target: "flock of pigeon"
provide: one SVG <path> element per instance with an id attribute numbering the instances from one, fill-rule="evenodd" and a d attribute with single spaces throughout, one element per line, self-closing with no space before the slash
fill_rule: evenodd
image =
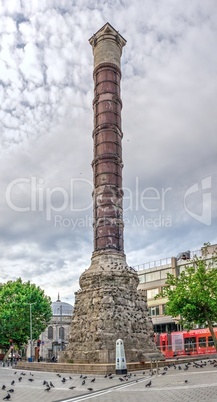
<path id="1" fill-rule="evenodd" d="M 14 387 L 16 382 L 20 382 L 23 380 L 24 376 L 29 376 L 28 380 L 30 383 L 34 381 L 34 375 L 30 371 L 29 375 L 25 372 L 21 372 L 19 375 L 16 370 L 13 374 L 18 374 L 18 378 L 17 379 L 12 381 L 10 385 L 10 386 L 7 387 L 4 383 L 1 388 L 2 390 L 7 392 L 7 395 L 2 399 L 5 400 L 10 400 L 12 395 L 15 391 Z M 49 392 L 52 388 L 56 388 L 52 381 L 43 380 L 42 385 L 44 386 L 44 390 L 45 392 Z M 73 379 L 71 376 L 67 377 L 60 374 L 56 374 L 60 379 L 61 382 L 64 383 L 68 382 Z M 82 386 L 86 385 L 86 381 L 87 377 L 82 375 L 80 377 Z M 69 389 L 72 390 L 76 388 L 76 386 L 69 386 Z M 94 383 L 95 382 L 95 378 L 90 379 L 90 383 Z M 89 387 L 86 389 L 89 391 L 93 391 L 93 388 Z"/>
<path id="2" fill-rule="evenodd" d="M 9 400 L 11 399 L 11 395 L 15 392 L 15 388 L 14 388 L 16 381 L 19 382 L 23 381 L 24 376 L 28 376 L 28 380 L 30 383 L 34 381 L 34 375 L 30 371 L 29 376 L 27 373 L 23 372 L 21 372 L 16 380 L 17 381 L 13 380 L 10 385 L 10 386 L 6 387 L 4 383 L 1 388 L 2 390 L 7 392 L 7 395 L 2 399 L 5 400 Z M 56 388 L 52 381 L 43 380 L 42 385 L 44 386 L 44 390 L 45 392 L 49 392 L 52 388 Z M 56 374 L 57 376 L 63 384 L 67 382 L 70 384 L 70 380 L 74 379 L 70 376 L 67 377 L 60 374 Z M 78 385 L 84 386 L 87 385 L 87 376 L 83 375 L 80 375 L 81 384 Z M 95 376 L 94 378 L 93 378 L 89 381 L 92 385 L 96 380 Z M 68 389 L 72 390 L 76 388 L 76 386 L 71 386 L 70 385 Z M 108 375 L 104 376 L 110 379 L 114 378 L 113 377 L 112 375 Z M 93 389 L 90 385 L 87 389 L 89 391 L 93 391 Z M 13 372 L 16 376 L 17 372 L 17 371 Z M 13 388 L 8 389 L 12 386 Z M 86 387 L 83 388 L 86 389 Z M 59 385 L 58 383 L 57 386 Z"/>
<path id="3" fill-rule="evenodd" d="M 11 395 L 15 392 L 14 388 L 6 389 L 10 387 L 8 387 L 7 388 L 5 384 L 3 384 L 1 388 L 1 389 L 6 391 L 7 393 L 7 394 L 3 399 L 3 400 L 7 400 L 11 399 Z M 18 382 L 21 382 L 23 378 L 26 374 L 27 373 L 21 372 L 19 378 L 18 377 Z M 32 372 L 31 374 L 30 372 L 30 378 L 27 380 L 31 382 L 34 381 L 33 376 Z M 10 385 L 10 386 L 14 386 L 15 384 L 15 380 L 12 380 L 11 384 Z M 14 374 L 17 374 L 17 372 L 14 372 Z"/>
<path id="4" fill-rule="evenodd" d="M 197 369 L 203 368 L 209 364 L 216 368 L 217 366 L 217 360 L 213 359 L 214 360 L 210 360 L 205 361 L 189 362 L 185 364 L 179 365 L 181 364 L 170 363 L 166 366 L 159 370 L 159 375 L 166 375 L 169 369 L 180 370 L 187 372 L 190 366 Z M 21 382 L 25 376 L 29 376 L 28 380 L 30 383 L 34 381 L 34 375 L 30 371 L 29 375 L 25 372 L 21 372 L 20 374 L 16 371 L 13 373 L 19 377 L 15 380 L 11 381 L 11 384 L 7 388 L 5 384 L 2 385 L 1 389 L 7 393 L 3 400 L 10 400 L 12 395 L 16 391 L 14 387 L 16 382 Z M 86 375 L 80 375 L 79 380 L 79 390 L 81 385 L 85 389 L 91 392 L 95 390 L 92 387 L 96 380 L 96 378 L 88 379 Z M 129 380 L 136 376 L 136 374 L 129 373 L 122 376 L 118 378 L 113 374 L 107 374 L 103 377 L 111 380 L 114 378 L 118 379 L 121 383 Z M 71 385 L 71 380 L 74 379 L 70 376 L 66 377 L 60 374 L 56 374 L 59 379 L 63 384 L 67 383 L 69 385 L 68 389 L 72 390 L 76 388 L 76 385 Z M 45 392 L 49 392 L 52 388 L 56 388 L 52 381 L 44 380 L 42 384 Z M 144 386 L 148 388 L 152 386 L 152 381 L 151 380 Z M 154 375 L 154 372 L 150 370 L 148 374 L 149 378 Z M 184 383 L 186 383 L 189 381 L 185 378 Z M 141 374 L 145 375 L 145 371 Z M 59 382 L 58 384 L 55 386 L 59 386 Z M 89 386 L 87 386 L 89 382 Z"/>
<path id="5" fill-rule="evenodd" d="M 181 364 L 169 363 L 167 366 L 163 367 L 163 371 L 161 373 L 162 376 L 167 374 L 167 371 L 171 368 L 175 370 L 182 370 L 186 372 L 189 368 L 191 365 L 193 369 L 194 368 L 198 369 L 203 368 L 207 366 L 207 364 L 209 364 L 216 368 L 217 366 L 217 360 L 215 359 L 210 360 L 210 359 L 207 361 L 198 361 L 190 362 L 180 365 Z M 152 383 L 151 379 L 145 386 L 147 387 L 151 387 Z M 182 382 L 187 383 L 188 383 L 188 380 L 186 379 Z M 155 374 L 153 372 L 149 374 L 151 375 Z M 159 370 L 159 375 L 160 373 L 160 368 Z"/>

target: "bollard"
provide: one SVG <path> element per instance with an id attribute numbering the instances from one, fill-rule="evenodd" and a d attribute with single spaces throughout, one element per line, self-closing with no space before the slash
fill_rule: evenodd
<path id="1" fill-rule="evenodd" d="M 124 348 L 124 344 L 122 339 L 118 339 L 116 342 L 116 374 L 127 374 L 127 368 L 125 354 Z"/>

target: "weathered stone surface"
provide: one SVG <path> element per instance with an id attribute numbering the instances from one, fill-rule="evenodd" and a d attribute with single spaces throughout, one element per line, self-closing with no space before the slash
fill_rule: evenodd
<path id="1" fill-rule="evenodd" d="M 93 257 L 91 267 L 82 274 L 80 280 L 81 289 L 76 294 L 76 298 L 68 351 L 67 352 L 67 359 L 79 362 L 84 362 L 109 363 L 114 362 L 115 356 L 115 341 L 120 338 L 124 340 L 126 356 L 127 361 L 143 361 L 145 353 L 156 350 L 153 340 L 153 329 L 151 320 L 148 316 L 146 292 L 141 290 L 137 291 L 138 281 L 138 276 L 136 272 L 126 264 L 125 257 L 117 254 L 106 255 L 100 254 Z"/>
<path id="2" fill-rule="evenodd" d="M 96 67 L 100 64 L 108 62 L 112 63 L 120 67 L 120 61 L 123 45 L 125 47 L 126 41 L 111 25 L 107 23 L 95 34 L 90 39 L 89 41 L 92 46 L 93 50 L 94 58 L 94 67 Z"/>

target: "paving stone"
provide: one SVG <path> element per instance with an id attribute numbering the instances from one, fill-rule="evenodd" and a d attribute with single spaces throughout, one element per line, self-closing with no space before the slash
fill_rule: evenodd
<path id="1" fill-rule="evenodd" d="M 8 368 L 0 367 L 0 399 L 3 399 L 7 394 L 7 390 L 14 389 L 10 399 L 13 402 L 55 402 L 59 401 L 76 402 L 81 395 L 85 395 L 82 400 L 102 402 L 125 402 L 129 401 L 140 402 L 148 401 L 155 402 L 212 402 L 217 401 L 217 369 L 210 360 L 206 360 L 206 366 L 197 369 L 192 363 L 188 370 L 184 371 L 185 364 L 176 363 L 181 366 L 182 370 L 171 367 L 167 370 L 166 375 L 161 374 L 165 371 L 161 368 L 159 374 L 150 376 L 148 369 L 144 375 L 142 371 L 134 373 L 128 378 L 114 374 L 111 379 L 98 375 L 87 375 L 84 386 L 82 383 L 85 373 L 81 379 L 79 375 L 70 375 L 67 373 L 60 373 L 61 378 L 55 373 L 45 372 L 17 370 L 10 367 Z M 45 391 L 46 387 L 43 383 L 44 380 L 53 383 L 55 387 L 51 387 L 50 391 Z M 146 388 L 146 384 L 151 380 L 152 383 L 150 388 Z M 2 384 L 6 384 L 6 389 L 2 390 Z M 95 392 L 101 390 L 101 394 L 94 394 Z M 87 388 L 92 388 L 94 391 L 88 391 Z M 22 381 L 18 381 L 18 377 L 22 377 Z M 68 389 L 72 386 L 76 386 L 74 389 Z M 10 384 L 14 379 L 15 385 Z M 125 381 L 119 381 L 121 377 Z M 66 381 L 62 382 L 64 376 Z M 90 381 L 95 378 L 94 382 Z M 28 381 L 32 379 L 35 381 Z"/>

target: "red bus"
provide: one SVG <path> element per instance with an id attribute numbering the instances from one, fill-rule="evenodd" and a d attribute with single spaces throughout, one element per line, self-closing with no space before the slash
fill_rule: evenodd
<path id="1" fill-rule="evenodd" d="M 216 353 L 216 351 L 212 337 L 210 333 L 209 329 L 195 329 L 188 331 L 178 331 L 178 332 L 155 334 L 155 342 L 159 349 L 166 358 L 170 358 L 178 356 L 187 355 L 200 355 L 207 354 Z M 216 335 L 217 335 L 217 328 L 213 328 Z"/>

